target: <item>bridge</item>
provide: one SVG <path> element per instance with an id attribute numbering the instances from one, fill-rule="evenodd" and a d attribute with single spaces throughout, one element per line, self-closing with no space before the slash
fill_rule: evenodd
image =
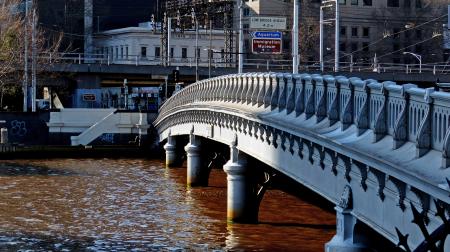
<path id="1" fill-rule="evenodd" d="M 447 216 L 450 208 L 449 186 L 450 166 L 450 94 L 429 89 L 422 89 L 413 84 L 401 85 L 389 81 L 381 82 L 371 79 L 349 78 L 342 76 L 303 74 L 248 73 L 222 76 L 201 81 L 189 86 L 169 99 L 160 109 L 160 113 L 154 123 L 159 133 L 160 140 L 165 141 L 166 165 L 172 166 L 180 156 L 179 149 L 182 137 L 189 136 L 189 141 L 184 149 L 187 154 L 187 183 L 192 186 L 208 184 L 203 151 L 212 142 L 230 146 L 229 161 L 222 167 L 227 174 L 227 219 L 234 222 L 257 222 L 259 203 L 265 190 L 264 186 L 270 179 L 270 173 L 257 191 L 251 181 L 260 172 L 249 160 L 256 159 L 310 189 L 336 206 L 337 224 L 335 237 L 325 245 L 325 251 L 365 251 L 371 247 L 371 237 L 366 237 L 360 227 L 363 223 L 405 251 L 450 251 L 450 244 L 445 242 L 450 229 L 450 221 Z"/>

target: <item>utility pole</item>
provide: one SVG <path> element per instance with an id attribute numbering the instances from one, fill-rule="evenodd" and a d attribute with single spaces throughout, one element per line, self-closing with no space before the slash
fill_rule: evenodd
<path id="1" fill-rule="evenodd" d="M 193 24 L 195 27 L 195 54 L 194 52 L 195 58 L 196 76 L 196 82 L 199 81 L 199 63 L 198 46 L 199 40 L 198 42 L 199 37 L 198 36 L 199 30 L 198 21 L 194 8 L 192 8 L 191 13 L 191 17 Z"/>
<path id="2" fill-rule="evenodd" d="M 293 26 L 293 34 L 292 47 L 293 67 L 293 74 L 298 74 L 299 60 L 299 47 L 298 49 L 299 41 L 299 26 L 298 21 L 299 23 L 299 18 L 300 0 L 294 0 L 294 5 Z"/>
<path id="3" fill-rule="evenodd" d="M 243 24 L 243 12 L 244 4 L 243 0 L 240 0 L 239 9 L 239 40 L 238 59 L 238 72 L 240 75 L 243 71 L 244 49 L 243 43 L 244 44 Z"/>
<path id="4" fill-rule="evenodd" d="M 172 23 L 172 18 L 169 17 L 167 27 L 168 27 L 167 34 L 167 66 L 170 66 L 171 59 L 170 61 L 171 55 L 171 49 L 170 45 L 171 35 L 172 26 L 171 21 Z"/>
<path id="5" fill-rule="evenodd" d="M 335 0 L 335 8 L 336 12 L 335 17 L 335 72 L 339 72 L 339 58 L 340 50 L 339 46 L 340 36 L 340 5 L 338 0 Z"/>
<path id="6" fill-rule="evenodd" d="M 32 23 L 32 73 L 32 87 L 31 92 L 32 98 L 31 96 L 32 108 L 32 112 L 36 112 L 36 101 L 37 81 L 37 75 L 36 71 L 37 59 L 36 35 L 36 28 L 37 30 L 36 24 L 37 20 L 36 19 L 36 9 L 33 10 Z"/>
<path id="7" fill-rule="evenodd" d="M 209 20 L 209 60 L 208 64 L 209 68 L 209 78 L 211 78 L 211 72 L 212 58 L 213 54 L 212 49 L 212 20 Z"/>
<path id="8" fill-rule="evenodd" d="M 320 9 L 320 37 L 319 35 L 320 43 L 320 71 L 323 72 L 324 70 L 324 50 L 323 45 L 324 47 L 323 37 L 324 33 L 323 28 L 324 30 L 323 10 L 323 6 L 321 6 Z"/>
<path id="9" fill-rule="evenodd" d="M 24 41 L 24 68 L 23 85 L 22 90 L 23 88 L 23 112 L 27 112 L 28 110 L 28 57 L 28 8 L 29 8 L 28 4 L 28 0 L 25 0 L 25 8 L 24 29 L 24 34 L 25 32 Z"/>

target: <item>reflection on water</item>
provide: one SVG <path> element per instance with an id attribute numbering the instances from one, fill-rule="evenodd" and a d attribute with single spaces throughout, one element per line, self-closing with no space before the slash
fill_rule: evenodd
<path id="1" fill-rule="evenodd" d="M 212 170 L 209 188 L 185 189 L 185 169 L 165 169 L 162 162 L 134 159 L 62 159 L 58 160 L 35 160 L 7 161 L 0 164 L 0 250 L 14 251 L 31 249 L 36 250 L 67 251 L 79 250 L 84 251 L 139 251 L 162 250 L 170 251 L 185 250 L 265 250 L 322 251 L 324 243 L 334 235 L 335 216 L 288 194 L 275 190 L 268 191 L 261 205 L 260 218 L 261 224 L 251 225 L 226 224 L 226 176 L 222 170 Z"/>

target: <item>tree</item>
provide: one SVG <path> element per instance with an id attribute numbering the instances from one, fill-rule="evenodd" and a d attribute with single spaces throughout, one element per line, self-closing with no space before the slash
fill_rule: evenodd
<path id="1" fill-rule="evenodd" d="M 24 4 L 19 0 L 0 0 L 0 109 L 4 109 L 4 96 L 17 95 L 17 91 L 22 85 L 24 78 L 24 64 L 27 62 L 31 70 L 31 63 L 34 58 L 37 66 L 43 65 L 48 66 L 49 63 L 47 55 L 56 55 L 59 49 L 61 42 L 62 34 L 47 35 L 42 29 L 37 27 L 37 17 L 32 18 L 33 14 L 36 15 L 35 9 L 31 8 L 26 16 L 24 12 Z M 18 96 L 14 100 L 9 98 L 9 101 L 14 101 L 9 108 L 16 109 L 20 108 L 21 100 Z M 27 48 L 29 53 L 27 59 L 25 56 L 25 42 L 28 39 Z M 33 45 L 32 33 L 33 25 L 35 28 L 35 42 Z M 35 57 L 32 57 L 33 47 L 35 50 Z M 37 71 L 41 72 L 46 69 L 38 68 Z M 57 58 L 53 57 L 53 64 Z M 27 92 L 25 89 L 22 93 Z M 31 20 L 34 20 L 34 25 Z"/>

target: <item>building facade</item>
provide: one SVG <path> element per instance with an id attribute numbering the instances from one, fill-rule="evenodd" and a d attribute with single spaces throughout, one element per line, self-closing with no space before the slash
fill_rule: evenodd
<path id="1" fill-rule="evenodd" d="M 177 29 L 173 29 L 170 35 L 170 42 L 168 43 L 170 47 L 170 57 L 168 59 L 163 55 L 161 41 L 162 35 L 159 29 L 153 28 L 149 22 L 139 24 L 139 27 L 131 27 L 106 31 L 99 33 L 94 40 L 95 51 L 98 56 L 108 59 L 110 63 L 120 64 L 161 65 L 167 60 L 169 60 L 168 64 L 175 66 L 195 66 L 196 62 L 196 57 L 195 53 L 196 45 L 196 30 L 185 30 L 182 32 Z M 199 66 L 205 67 L 209 66 L 210 60 L 213 67 L 220 67 L 224 61 L 225 53 L 225 36 L 223 30 L 211 30 L 199 29 L 198 34 L 198 44 L 197 51 L 199 62 Z"/>

